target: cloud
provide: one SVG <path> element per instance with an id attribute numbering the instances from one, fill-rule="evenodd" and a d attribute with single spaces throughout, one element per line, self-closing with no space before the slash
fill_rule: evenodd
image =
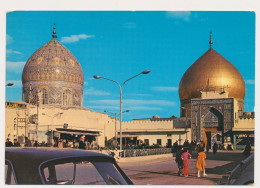
<path id="1" fill-rule="evenodd" d="M 250 84 L 254 85 L 255 84 L 255 80 L 245 80 L 245 84 Z"/>
<path id="2" fill-rule="evenodd" d="M 26 62 L 22 61 L 23 62 L 13 62 L 7 61 L 6 64 L 6 71 L 12 72 L 21 73 L 21 72 L 23 69 Z"/>
<path id="3" fill-rule="evenodd" d="M 82 34 L 78 35 L 71 35 L 68 37 L 62 37 L 61 40 L 62 43 L 71 43 L 78 42 L 80 40 L 85 40 L 85 39 L 94 37 L 94 35 L 91 35 Z"/>
<path id="4" fill-rule="evenodd" d="M 13 49 L 7 49 L 6 51 L 7 55 L 12 54 L 23 54 L 21 52 L 12 50 Z"/>
<path id="5" fill-rule="evenodd" d="M 97 90 L 93 87 L 91 87 L 85 90 L 84 91 L 85 95 L 101 96 L 106 96 L 111 94 L 108 92 L 103 91 L 99 90 Z"/>
<path id="6" fill-rule="evenodd" d="M 135 106 L 133 107 L 129 107 L 130 112 L 132 110 L 149 110 L 160 111 L 164 109 L 157 107 L 151 107 L 139 106 Z"/>
<path id="7" fill-rule="evenodd" d="M 89 105 L 91 106 L 87 105 L 87 108 L 94 109 L 109 110 L 107 109 L 111 110 L 115 110 L 118 111 L 119 110 L 119 106 L 115 106 L 101 105 L 100 106 L 98 105 L 93 106 Z"/>
<path id="8" fill-rule="evenodd" d="M 191 12 L 189 11 L 168 11 L 167 13 L 166 11 L 166 16 L 169 18 L 180 20 L 182 20 L 188 22 L 189 22 L 191 17 Z"/>
<path id="9" fill-rule="evenodd" d="M 178 87 L 170 87 L 158 86 L 156 87 L 155 87 L 150 88 L 154 91 L 158 91 L 169 92 L 178 91 Z"/>
<path id="10" fill-rule="evenodd" d="M 132 29 L 136 28 L 136 23 L 130 22 L 126 23 L 124 23 L 123 27 L 128 29 Z"/>
<path id="11" fill-rule="evenodd" d="M 7 45 L 12 43 L 13 42 L 13 38 L 9 35 L 7 33 L 6 38 L 6 43 Z"/>
<path id="12" fill-rule="evenodd" d="M 143 100 L 129 99 L 125 99 L 127 100 L 123 100 L 124 105 L 132 106 L 133 105 L 151 105 L 168 106 L 175 106 L 176 104 L 177 103 L 165 100 Z M 105 104 L 112 105 L 119 104 L 119 100 L 91 100 L 93 101 L 89 101 L 89 103 L 101 104 Z"/>
<path id="13" fill-rule="evenodd" d="M 132 93 L 127 95 L 136 96 L 145 97 L 149 97 L 153 95 L 149 94 L 142 94 L 136 93 Z"/>
<path id="14" fill-rule="evenodd" d="M 14 85 L 9 87 L 12 88 L 22 88 L 22 81 L 20 80 L 6 80 L 6 84 L 11 83 L 15 84 Z"/>

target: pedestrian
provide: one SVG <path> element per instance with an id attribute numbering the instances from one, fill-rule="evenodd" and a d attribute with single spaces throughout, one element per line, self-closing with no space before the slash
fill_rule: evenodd
<path id="1" fill-rule="evenodd" d="M 117 148 L 117 146 L 114 151 L 114 157 L 113 155 L 114 159 L 115 157 L 116 163 L 119 163 L 120 155 L 119 157 L 119 152 Z"/>
<path id="2" fill-rule="evenodd" d="M 178 174 L 179 176 L 183 176 L 183 160 L 181 158 L 182 153 L 184 152 L 183 147 L 179 146 L 177 150 L 176 155 L 175 161 L 176 161 L 178 169 Z"/>
<path id="3" fill-rule="evenodd" d="M 183 172 L 184 176 L 184 177 L 188 177 L 188 169 L 191 157 L 191 153 L 190 155 L 189 150 L 187 147 L 184 151 L 184 152 L 181 156 L 182 161 L 183 159 L 184 174 Z"/>
<path id="4" fill-rule="evenodd" d="M 198 171 L 198 175 L 196 176 L 200 177 L 200 171 L 203 171 L 203 176 L 207 176 L 207 174 L 205 172 L 205 163 L 206 155 L 203 150 L 202 147 L 199 152 L 197 157 L 196 166 Z"/>
<path id="5" fill-rule="evenodd" d="M 5 144 L 6 147 L 12 147 L 13 145 L 13 143 L 9 140 L 11 139 L 7 138 Z"/>
<path id="6" fill-rule="evenodd" d="M 25 145 L 23 146 L 28 147 L 32 147 L 32 143 L 31 142 L 28 138 L 29 137 L 25 137 Z"/>
<path id="7" fill-rule="evenodd" d="M 217 152 L 218 146 L 219 145 L 215 142 L 213 146 L 213 154 L 216 154 Z"/>
<path id="8" fill-rule="evenodd" d="M 20 147 L 20 143 L 16 140 L 18 139 L 14 139 L 14 143 L 13 146 L 16 147 Z"/>
<path id="9" fill-rule="evenodd" d="M 58 148 L 63 148 L 63 140 L 62 139 L 58 139 Z"/>
<path id="10" fill-rule="evenodd" d="M 38 142 L 36 140 L 33 146 L 35 147 L 38 147 Z"/>
<path id="11" fill-rule="evenodd" d="M 73 142 L 73 148 L 78 148 L 79 145 L 76 139 L 74 137 Z"/>
<path id="12" fill-rule="evenodd" d="M 172 152 L 175 153 L 177 152 L 178 148 L 178 141 L 176 139 L 176 141 L 173 145 L 173 147 L 172 150 L 173 148 Z"/>
<path id="13" fill-rule="evenodd" d="M 85 137 L 83 136 L 81 136 L 79 144 L 79 149 L 85 149 L 86 147 L 85 141 L 84 143 Z"/>
<path id="14" fill-rule="evenodd" d="M 251 149 L 251 145 L 250 141 L 248 141 L 246 146 L 242 154 L 246 155 L 247 156 L 251 155 L 250 154 Z"/>
<path id="15" fill-rule="evenodd" d="M 207 143 L 206 149 L 206 153 L 208 153 L 210 149 L 210 145 L 208 144 Z"/>

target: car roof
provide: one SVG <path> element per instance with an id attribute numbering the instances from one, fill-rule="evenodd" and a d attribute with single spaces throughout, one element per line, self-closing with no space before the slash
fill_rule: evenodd
<path id="1" fill-rule="evenodd" d="M 5 148 L 6 157 L 10 160 L 12 160 L 12 157 L 19 155 L 20 158 L 31 158 L 33 159 L 34 157 L 39 159 L 39 158 L 43 160 L 43 161 L 48 160 L 55 158 L 74 157 L 89 157 L 93 156 L 98 157 L 109 157 L 109 156 L 104 154 L 93 151 L 84 150 L 78 149 L 66 148 L 48 147 L 28 147 L 24 148 L 16 147 Z"/>
<path id="2" fill-rule="evenodd" d="M 76 149 L 69 148 L 65 148 L 59 149 L 61 148 L 45 147 L 33 147 L 23 148 L 15 147 L 5 148 L 5 158 L 12 166 L 16 174 L 16 177 L 21 184 L 38 184 L 41 180 L 38 171 L 39 167 L 46 162 L 58 160 L 60 161 L 67 160 L 75 160 L 79 159 L 80 160 L 84 159 L 93 161 L 102 162 L 111 162 L 115 163 L 115 159 L 107 155 L 100 153 L 92 151 Z"/>

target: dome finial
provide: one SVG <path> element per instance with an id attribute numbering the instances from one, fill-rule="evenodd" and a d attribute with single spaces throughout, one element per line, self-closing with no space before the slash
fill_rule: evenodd
<path id="1" fill-rule="evenodd" d="M 55 25 L 57 24 L 54 24 L 53 31 L 53 35 L 52 36 L 53 38 L 57 38 L 55 29 L 56 29 Z"/>
<path id="2" fill-rule="evenodd" d="M 210 43 L 210 48 L 212 48 L 213 41 L 212 40 L 212 31 L 210 31 L 210 38 L 209 45 Z"/>

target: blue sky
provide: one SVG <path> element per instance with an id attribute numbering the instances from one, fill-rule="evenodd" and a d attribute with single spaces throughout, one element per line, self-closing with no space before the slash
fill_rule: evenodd
<path id="1" fill-rule="evenodd" d="M 156 114 L 162 117 L 179 116 L 179 108 L 180 104 L 178 92 L 178 87 L 182 76 L 192 63 L 196 61 L 209 47 L 209 31 L 213 31 L 213 48 L 233 64 L 240 72 L 245 80 L 246 86 L 245 111 L 254 111 L 255 103 L 255 14 L 251 12 L 219 12 L 215 11 L 207 12 L 127 11 L 79 11 L 75 12 L 51 11 L 18 11 L 7 13 L 6 30 L 7 34 L 6 61 L 6 82 L 14 82 L 15 86 L 6 88 L 6 101 L 22 100 L 22 89 L 21 78 L 23 67 L 29 57 L 39 48 L 51 39 L 53 24 L 56 23 L 57 39 L 72 52 L 81 64 L 85 76 L 84 93 L 84 107 L 101 112 L 105 110 L 119 113 L 119 89 L 116 84 L 102 79 L 98 80 L 93 79 L 93 75 L 100 75 L 122 83 L 127 79 L 145 70 L 152 70 L 149 74 L 140 76 L 128 82 L 123 89 L 123 110 L 131 110 L 123 115 L 123 121 L 140 118 L 149 118 Z"/>

